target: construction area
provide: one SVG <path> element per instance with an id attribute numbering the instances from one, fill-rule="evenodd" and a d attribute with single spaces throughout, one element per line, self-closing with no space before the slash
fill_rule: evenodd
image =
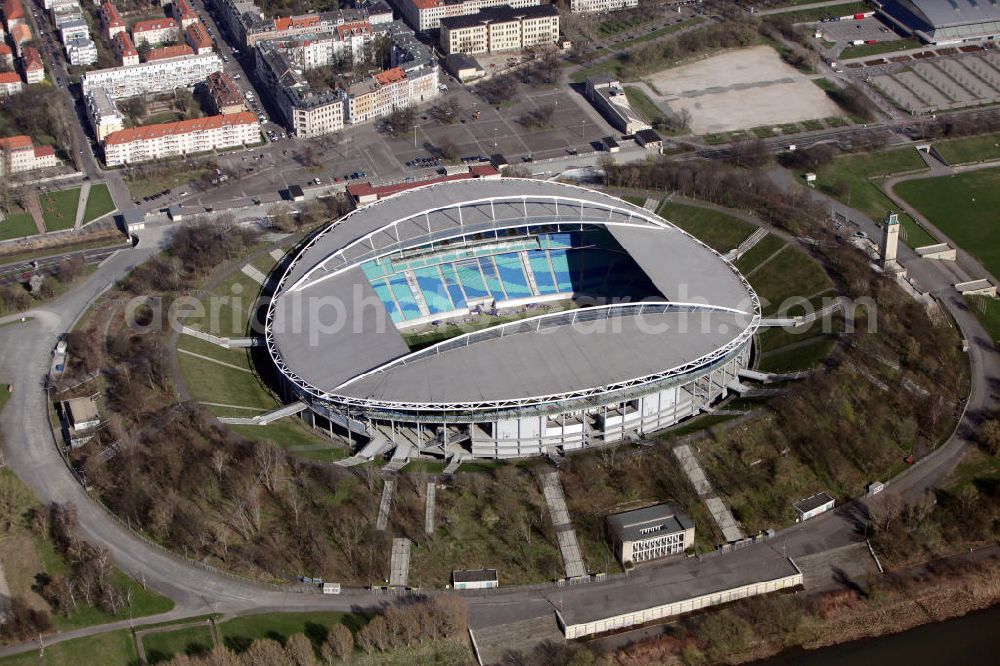
<path id="1" fill-rule="evenodd" d="M 808 120 L 843 116 L 843 112 L 810 78 L 784 62 L 776 51 L 767 45 L 730 51 L 683 66 L 663 70 L 646 78 L 642 87 L 659 106 L 668 108 L 676 114 L 686 110 L 691 116 L 691 129 L 696 135 L 792 123 Z"/>

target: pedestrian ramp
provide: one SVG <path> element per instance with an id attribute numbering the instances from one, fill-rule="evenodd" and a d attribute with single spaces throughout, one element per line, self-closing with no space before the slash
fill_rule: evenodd
<path id="1" fill-rule="evenodd" d="M 389 587 L 406 587 L 408 583 L 409 562 L 410 556 L 411 541 L 406 538 L 394 538 L 392 545 L 390 564 Z"/>

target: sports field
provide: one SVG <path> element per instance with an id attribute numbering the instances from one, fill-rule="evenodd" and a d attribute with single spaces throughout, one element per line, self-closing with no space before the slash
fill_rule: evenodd
<path id="1" fill-rule="evenodd" d="M 995 168 L 941 177 L 906 181 L 896 186 L 895 192 L 918 210 L 954 242 L 981 261 L 994 276 L 1000 275 L 1000 198 L 1000 168 Z"/>
<path id="2" fill-rule="evenodd" d="M 989 134 L 989 135 L 969 137 L 938 142 L 933 145 L 949 164 L 961 164 L 987 160 L 1000 159 L 1000 134 Z"/>

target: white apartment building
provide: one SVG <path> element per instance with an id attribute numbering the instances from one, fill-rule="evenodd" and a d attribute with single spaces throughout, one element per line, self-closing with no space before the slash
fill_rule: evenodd
<path id="1" fill-rule="evenodd" d="M 152 46 L 158 46 L 167 42 L 176 41 L 178 37 L 178 23 L 171 18 L 162 18 L 138 22 L 132 26 L 132 34 L 133 42 L 137 48 L 145 44 Z"/>
<path id="2" fill-rule="evenodd" d="M 45 10 L 53 10 L 63 6 L 78 6 L 77 0 L 44 0 L 43 6 Z"/>
<path id="3" fill-rule="evenodd" d="M 447 55 L 458 53 L 472 54 L 518 50 L 533 46 L 555 43 L 559 37 L 559 13 L 554 5 L 546 4 L 516 9 L 508 6 L 485 9 L 477 14 L 442 19 L 440 23 L 440 42 L 443 52 Z"/>
<path id="4" fill-rule="evenodd" d="M 211 74 L 223 69 L 221 60 L 215 52 L 153 61 L 133 66 L 112 68 L 90 71 L 83 76 L 82 85 L 84 94 L 97 87 L 105 88 L 112 99 L 169 92 L 179 87 L 190 87 L 204 80 Z"/>
<path id="5" fill-rule="evenodd" d="M 570 0 L 570 12 L 577 13 L 606 12 L 638 7 L 638 0 Z"/>
<path id="6" fill-rule="evenodd" d="M 659 504 L 648 507 L 611 515 L 606 520 L 614 551 L 622 564 L 637 563 L 681 553 L 694 543 L 695 531 L 694 525 L 686 515 L 678 511 L 671 504 Z"/>
<path id="7" fill-rule="evenodd" d="M 522 8 L 541 4 L 541 0 L 461 0 L 457 1 L 451 0 L 398 0 L 398 6 L 407 22 L 418 32 L 422 32 L 437 29 L 442 19 L 479 13 L 484 9 L 506 5 L 516 8 Z"/>
<path id="8" fill-rule="evenodd" d="M 54 150 L 51 146 L 34 146 L 31 137 L 24 135 L 11 137 L 0 138 L 0 175 L 9 175 L 44 168 L 57 166 L 58 162 Z"/>
<path id="9" fill-rule="evenodd" d="M 60 36 L 64 45 L 74 38 L 89 38 L 90 36 L 88 23 L 83 19 L 77 19 L 76 18 L 63 22 L 59 27 Z"/>
<path id="10" fill-rule="evenodd" d="M 121 130 L 108 135 L 104 143 L 105 160 L 108 167 L 238 147 L 260 142 L 260 126 L 256 116 L 248 112 L 243 112 Z"/>
<path id="11" fill-rule="evenodd" d="M 115 132 L 125 129 L 124 118 L 114 102 L 103 88 L 94 88 L 84 97 L 87 110 L 88 118 L 98 142 L 103 142 L 107 136 Z"/>
<path id="12" fill-rule="evenodd" d="M 70 40 L 65 44 L 65 49 L 67 57 L 71 65 L 78 66 L 87 66 L 95 64 L 98 59 L 98 54 L 96 44 L 89 37 L 77 37 Z"/>

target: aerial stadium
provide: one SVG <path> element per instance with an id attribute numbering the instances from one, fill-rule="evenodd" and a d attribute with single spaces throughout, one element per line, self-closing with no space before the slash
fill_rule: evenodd
<path id="1" fill-rule="evenodd" d="M 1000 7 L 995 1 L 983 2 L 976 0 L 887 0 L 876 3 L 878 14 L 906 34 L 914 35 L 929 44 L 943 45 L 993 40 L 1000 36 Z"/>
<path id="2" fill-rule="evenodd" d="M 574 185 L 524 179 L 468 180 L 425 185 L 356 209 L 317 234 L 284 268 L 267 308 L 264 333 L 269 357 L 276 366 L 288 401 L 300 402 L 351 439 L 367 459 L 394 450 L 394 458 L 515 458 L 555 454 L 639 438 L 701 412 L 726 395 L 750 360 L 752 338 L 760 322 L 760 301 L 743 276 L 718 253 L 655 214 L 614 197 Z"/>

